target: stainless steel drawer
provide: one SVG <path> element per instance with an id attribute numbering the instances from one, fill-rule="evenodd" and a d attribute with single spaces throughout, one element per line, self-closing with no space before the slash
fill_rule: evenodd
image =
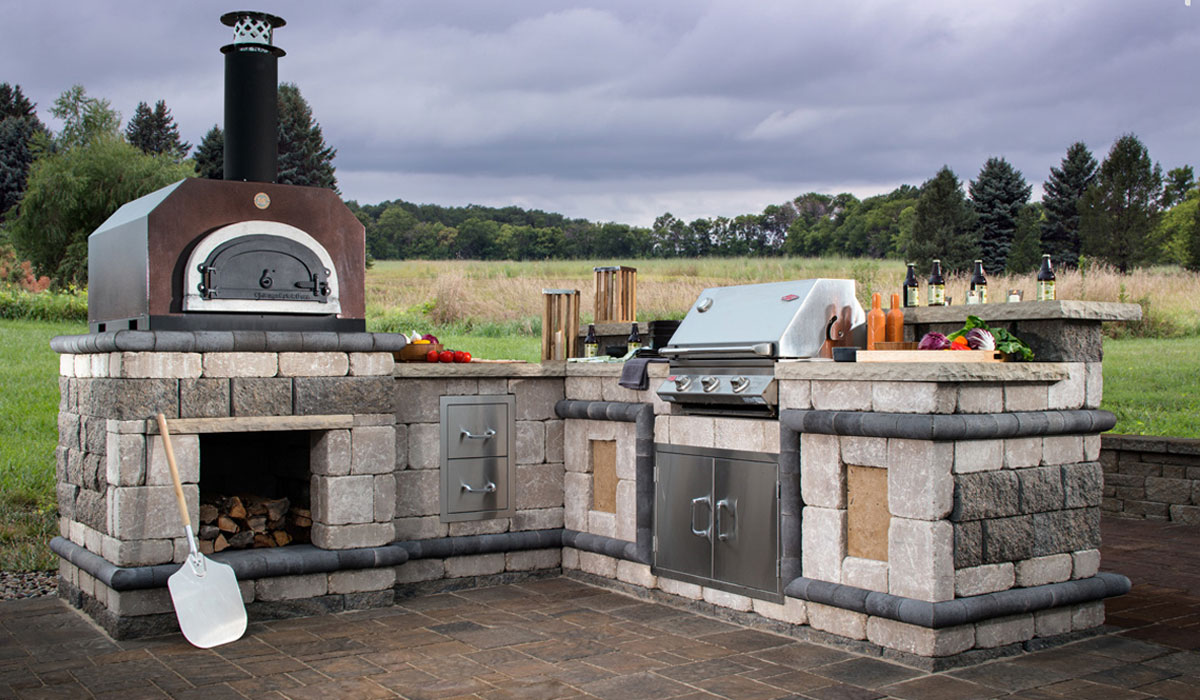
<path id="1" fill-rule="evenodd" d="M 510 404 L 501 397 L 460 397 L 469 398 L 489 399 L 481 403 L 455 403 L 447 405 L 444 413 L 445 447 L 447 459 L 454 459 L 508 455 Z"/>
<path id="2" fill-rule="evenodd" d="M 445 494 L 445 507 L 447 514 L 464 514 L 506 510 L 508 506 L 508 458 L 484 457 L 468 459 L 448 460 L 446 467 L 446 476 L 447 490 Z"/>
<path id="3" fill-rule="evenodd" d="M 485 396 L 442 396 L 440 400 L 440 484 L 441 522 L 450 522 L 507 517 L 513 515 L 515 501 L 509 494 L 510 476 L 515 455 L 515 397 L 511 395 L 489 395 Z"/>

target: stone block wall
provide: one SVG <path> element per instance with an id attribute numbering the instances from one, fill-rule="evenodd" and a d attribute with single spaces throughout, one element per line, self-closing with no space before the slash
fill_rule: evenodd
<path id="1" fill-rule="evenodd" d="M 448 377 L 401 377 L 394 380 L 396 429 L 395 440 L 396 467 L 395 476 L 396 509 L 391 529 L 395 540 L 402 541 L 561 528 L 564 524 L 564 421 L 556 417 L 554 405 L 564 397 L 562 377 L 466 376 Z M 515 397 L 515 455 L 510 455 L 509 492 L 517 510 L 512 517 L 445 523 L 440 520 L 440 396 L 511 395 Z M 560 549 L 493 553 L 440 559 L 418 559 L 396 567 L 396 584 L 403 586 L 447 579 L 478 577 L 558 568 L 562 559 Z"/>
<path id="2" fill-rule="evenodd" d="M 1200 526 L 1200 440 L 1190 439 L 1106 434 L 1102 437 L 1100 456 L 1104 481 L 1102 509 L 1107 514 L 1119 517 L 1161 520 Z"/>
<path id="3" fill-rule="evenodd" d="M 161 412 L 171 419 L 197 419 L 171 437 L 184 492 L 195 525 L 201 476 L 200 432 L 245 431 L 247 421 L 257 421 L 255 430 L 310 429 L 314 437 L 311 455 L 313 504 L 316 516 L 312 536 L 317 545 L 331 549 L 377 545 L 391 542 L 394 504 L 394 441 L 391 353 L 187 352 L 114 352 L 60 355 L 60 398 L 57 482 L 61 536 L 119 566 L 137 566 L 184 561 L 187 547 L 154 414 Z M 338 415 L 336 430 L 324 416 Z"/>

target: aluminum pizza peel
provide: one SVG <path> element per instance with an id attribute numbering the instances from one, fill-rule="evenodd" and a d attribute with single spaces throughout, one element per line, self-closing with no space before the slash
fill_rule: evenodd
<path id="1" fill-rule="evenodd" d="M 190 521 L 165 416 L 159 413 L 157 419 L 181 517 L 190 548 L 189 556 L 178 571 L 169 577 L 168 586 L 181 631 L 189 643 L 201 648 L 208 648 L 238 640 L 247 628 L 247 616 L 235 573 L 229 565 L 211 560 L 199 552 Z"/>

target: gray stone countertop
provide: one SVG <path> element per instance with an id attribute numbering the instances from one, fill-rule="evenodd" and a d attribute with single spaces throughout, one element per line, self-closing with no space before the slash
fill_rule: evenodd
<path id="1" fill-rule="evenodd" d="M 623 362 L 606 362 L 602 363 L 566 363 L 566 377 L 620 377 L 624 366 Z M 648 376 L 657 378 L 666 377 L 669 373 L 669 365 L 665 362 L 653 362 L 647 364 Z"/>
<path id="2" fill-rule="evenodd" d="M 461 378 L 484 377 L 561 377 L 565 376 L 564 363 L 532 363 L 519 361 L 509 362 L 483 362 L 474 361 L 465 363 L 396 362 L 393 376 L 407 378 Z"/>
<path id="3" fill-rule="evenodd" d="M 991 303 L 983 305 L 929 306 L 904 309 L 905 324 L 965 323 L 967 315 L 975 315 L 988 322 L 1035 320 L 1124 321 L 1138 321 L 1143 314 L 1139 304 L 1070 300 L 1056 300 L 1003 303 Z"/>
<path id="4" fill-rule="evenodd" d="M 823 361 L 791 361 L 783 360 L 776 365 L 776 378 L 784 380 L 896 381 L 921 382 L 1055 382 L 1069 377 L 1067 365 L 1062 363 L 994 363 L 873 362 L 861 363 Z"/>

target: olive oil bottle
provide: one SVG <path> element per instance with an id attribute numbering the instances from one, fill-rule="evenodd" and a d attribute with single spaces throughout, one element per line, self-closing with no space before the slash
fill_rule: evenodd
<path id="1" fill-rule="evenodd" d="M 638 325 L 635 321 L 632 325 L 632 329 L 627 342 L 627 352 L 635 352 L 643 346 L 638 328 Z"/>
<path id="2" fill-rule="evenodd" d="M 934 259 L 932 263 L 932 268 L 931 273 L 928 279 L 927 293 L 929 306 L 945 306 L 945 283 L 942 273 L 940 259 Z"/>
<path id="3" fill-rule="evenodd" d="M 597 357 L 599 348 L 595 332 L 594 324 L 589 324 L 587 333 L 584 340 L 584 357 L 591 358 Z"/>
<path id="4" fill-rule="evenodd" d="M 1056 277 L 1051 262 L 1051 256 L 1048 254 L 1043 254 L 1041 265 L 1037 277 L 1037 301 L 1056 300 L 1055 281 Z"/>
<path id="5" fill-rule="evenodd" d="M 978 304 L 987 304 L 987 281 L 984 272 L 981 260 L 975 260 L 973 273 L 970 283 L 970 292 L 973 293 Z"/>
<path id="6" fill-rule="evenodd" d="M 904 283 L 902 299 L 904 300 L 903 307 L 915 307 L 919 305 L 919 283 L 915 271 L 915 265 L 911 263 L 907 263 L 907 274 Z"/>

